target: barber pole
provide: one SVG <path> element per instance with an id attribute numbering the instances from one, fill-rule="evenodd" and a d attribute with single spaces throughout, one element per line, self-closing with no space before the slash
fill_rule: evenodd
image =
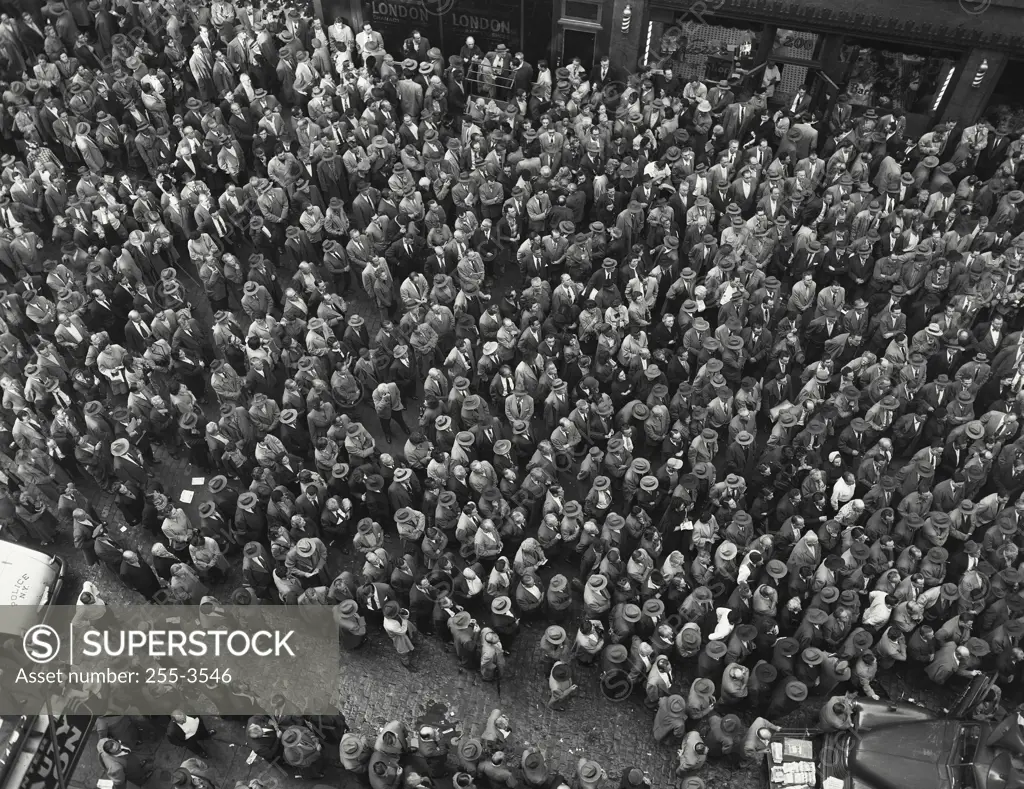
<path id="1" fill-rule="evenodd" d="M 972 88 L 976 88 L 980 87 L 985 78 L 989 65 L 987 59 L 983 59 L 972 80 Z"/>

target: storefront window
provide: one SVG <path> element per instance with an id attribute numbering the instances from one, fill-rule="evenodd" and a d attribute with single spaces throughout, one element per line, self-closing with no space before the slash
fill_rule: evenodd
<path id="1" fill-rule="evenodd" d="M 1019 86 L 1024 82 L 1024 60 L 1010 60 L 996 85 L 984 116 L 996 126 L 1002 123 L 1008 124 L 1014 130 L 1024 128 L 1024 102 L 1021 97 Z"/>
<path id="2" fill-rule="evenodd" d="M 776 30 L 770 59 L 783 58 L 809 61 L 813 60 L 818 46 L 819 35 L 817 33 L 785 29 Z M 785 104 L 796 94 L 797 90 L 807 82 L 808 67 L 792 63 L 780 64 L 781 80 L 775 88 L 773 97 Z"/>
<path id="3" fill-rule="evenodd" d="M 695 76 L 704 80 L 715 81 L 728 78 L 737 66 L 749 67 L 749 61 L 756 49 L 761 30 L 752 28 L 748 23 L 719 23 L 699 24 L 691 22 L 680 25 L 661 22 L 652 22 L 648 31 L 647 64 L 654 68 L 672 67 L 682 78 L 687 79 Z"/>
<path id="4" fill-rule="evenodd" d="M 956 62 L 956 56 L 952 54 L 916 52 L 900 47 L 868 46 L 866 42 L 846 41 L 840 59 L 847 64 L 845 91 L 854 105 L 866 108 L 877 108 L 880 112 L 897 109 L 916 114 L 933 114 L 938 93 Z"/>

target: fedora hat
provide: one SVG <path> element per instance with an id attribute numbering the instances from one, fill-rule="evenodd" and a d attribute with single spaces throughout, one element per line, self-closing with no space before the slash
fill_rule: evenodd
<path id="1" fill-rule="evenodd" d="M 821 664 L 824 660 L 824 656 L 820 649 L 809 647 L 804 649 L 801 655 L 803 662 L 810 666 L 816 666 Z"/>
<path id="2" fill-rule="evenodd" d="M 808 698 L 808 688 L 804 683 L 792 678 L 784 686 L 786 695 L 791 701 L 798 702 L 802 702 Z"/>
<path id="3" fill-rule="evenodd" d="M 592 760 L 587 759 L 583 759 L 578 767 L 578 773 L 581 781 L 587 783 L 592 783 L 600 780 L 603 773 L 602 769 L 598 763 Z"/>
<path id="4" fill-rule="evenodd" d="M 991 647 L 986 641 L 978 637 L 969 637 L 964 645 L 973 657 L 984 657 L 991 653 Z"/>
<path id="5" fill-rule="evenodd" d="M 940 590 L 940 598 L 949 602 L 954 602 L 959 600 L 959 592 L 956 584 L 949 582 L 941 585 Z"/>
<path id="6" fill-rule="evenodd" d="M 680 648 L 692 653 L 701 648 L 701 633 L 699 627 L 696 626 L 688 627 L 684 625 L 677 637 Z"/>
<path id="7" fill-rule="evenodd" d="M 754 641 L 758 635 L 757 627 L 751 624 L 742 624 L 736 627 L 735 633 L 739 640 L 746 642 Z"/>
<path id="8" fill-rule="evenodd" d="M 342 755 L 350 759 L 354 759 L 358 757 L 363 749 L 363 745 L 358 737 L 345 735 L 342 740 L 341 746 Z M 335 608 L 343 614 L 351 616 L 356 606 L 354 601 L 346 600 L 341 603 Z M 348 611 L 342 608 L 348 603 L 352 604 L 353 611 Z"/>
<path id="9" fill-rule="evenodd" d="M 766 571 L 770 577 L 776 580 L 780 580 L 786 576 L 788 572 L 787 566 L 780 560 L 776 559 L 768 560 L 766 567 Z"/>
<path id="10" fill-rule="evenodd" d="M 553 625 L 546 628 L 544 636 L 548 643 L 557 646 L 564 644 L 567 638 L 565 630 L 561 627 L 556 625 Z"/>
<path id="11" fill-rule="evenodd" d="M 604 574 L 596 573 L 589 577 L 586 585 L 593 589 L 600 591 L 606 589 L 608 584 L 608 579 Z"/>
<path id="12" fill-rule="evenodd" d="M 536 786 L 544 784 L 548 777 L 548 771 L 547 764 L 544 763 L 544 757 L 539 750 L 530 750 L 522 754 L 522 772 L 525 774 L 527 783 Z"/>
<path id="13" fill-rule="evenodd" d="M 472 737 L 459 740 L 458 753 L 460 758 L 467 762 L 473 763 L 480 759 L 483 754 L 483 746 L 481 740 Z"/>
<path id="14" fill-rule="evenodd" d="M 551 672 L 552 678 L 559 682 L 563 682 L 570 681 L 572 677 L 571 667 L 566 663 L 559 662 L 554 665 Z"/>
<path id="15" fill-rule="evenodd" d="M 839 598 L 840 593 L 839 589 L 829 584 L 820 590 L 819 595 L 821 601 L 829 605 L 834 604 Z"/>
<path id="16" fill-rule="evenodd" d="M 943 564 L 948 561 L 949 556 L 948 552 L 945 548 L 938 546 L 934 546 L 928 550 L 926 557 L 929 562 L 936 564 Z"/>
<path id="17" fill-rule="evenodd" d="M 511 600 L 506 596 L 499 596 L 492 601 L 491 608 L 492 613 L 499 615 L 505 614 L 511 610 Z"/>

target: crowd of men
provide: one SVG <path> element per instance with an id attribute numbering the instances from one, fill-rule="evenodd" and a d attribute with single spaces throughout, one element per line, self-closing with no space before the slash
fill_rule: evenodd
<path id="1" fill-rule="evenodd" d="M 417 640 L 432 632 L 453 643 L 459 665 L 497 681 L 514 638 L 543 638 L 552 707 L 564 708 L 588 664 L 657 711 L 656 736 L 681 738 L 680 773 L 690 775 L 709 753 L 762 755 L 773 728 L 760 717 L 751 729 L 713 711 L 731 706 L 777 717 L 808 696 L 830 696 L 821 719 L 834 728 L 850 721 L 846 688 L 875 697 L 875 673 L 915 664 L 938 684 L 992 671 L 1007 694 L 1019 696 L 1024 604 L 1020 553 L 1024 500 L 1022 280 L 1024 229 L 1020 130 L 1001 123 L 942 124 L 908 140 L 904 114 L 854 110 L 844 94 L 824 118 L 801 93 L 781 104 L 741 78 L 709 85 L 662 69 L 624 75 L 615 63 L 534 68 L 503 45 L 484 53 L 471 40 L 447 58 L 417 33 L 390 55 L 379 32 L 239 2 L 59 1 L 0 16 L 0 51 L 5 69 L 0 215 L 2 442 L 15 454 L 0 509 L 4 537 L 45 545 L 64 537 L 149 600 L 199 603 L 241 564 L 242 582 L 230 602 L 333 605 L 345 649 L 382 629 L 412 671 Z M 213 475 L 195 523 L 161 482 L 154 444 Z M 157 536 L 150 550 L 128 545 L 89 506 L 89 487 L 112 491 L 125 518 Z M 400 778 L 363 743 L 372 783 L 392 787 Z M 364 564 L 333 579 L 326 567 L 353 552 Z M 214 310 L 212 323 L 194 303 L 201 290 Z M 102 604 L 102 589 L 89 588 L 79 601 Z"/>

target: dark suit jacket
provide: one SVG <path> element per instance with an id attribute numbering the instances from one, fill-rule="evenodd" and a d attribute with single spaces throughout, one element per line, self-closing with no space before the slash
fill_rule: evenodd
<path id="1" fill-rule="evenodd" d="M 145 338 L 141 332 L 134 323 L 129 322 L 124 329 L 125 344 L 128 350 L 135 354 L 141 354 L 146 351 L 153 339 L 152 332 Z"/>
<path id="2" fill-rule="evenodd" d="M 278 395 L 279 383 L 279 377 L 271 368 L 264 366 L 264 375 L 261 375 L 254 370 L 250 370 L 245 379 L 245 383 L 251 394 L 263 393 L 270 399 L 276 399 Z"/>
<path id="3" fill-rule="evenodd" d="M 597 63 L 590 71 L 589 79 L 592 89 L 598 90 L 606 85 L 613 83 L 620 82 L 622 78 L 621 72 L 613 64 L 609 63 L 608 70 L 603 81 L 601 77 L 601 64 Z"/>
<path id="4" fill-rule="evenodd" d="M 415 385 L 418 375 L 414 360 L 410 358 L 407 366 L 397 359 L 391 364 L 390 369 L 392 380 L 401 387 L 411 384 Z"/>
<path id="5" fill-rule="evenodd" d="M 385 259 L 389 266 L 394 280 L 400 283 L 414 271 L 422 269 L 420 263 L 424 256 L 425 243 L 423 239 L 417 237 L 412 239 L 412 253 L 407 251 L 405 245 L 405 238 L 399 238 L 390 245 L 385 253 Z"/>
<path id="6" fill-rule="evenodd" d="M 387 497 L 393 513 L 404 507 L 417 508 L 419 505 L 419 497 L 415 495 L 415 489 L 411 490 L 399 483 L 393 482 L 389 487 L 387 491 Z"/>
<path id="7" fill-rule="evenodd" d="M 314 522 L 318 529 L 323 508 L 326 502 L 325 496 L 318 495 L 315 502 L 310 499 L 304 492 L 296 500 L 296 506 L 298 513 L 308 520 Z"/>
<path id="8" fill-rule="evenodd" d="M 757 202 L 757 184 L 752 182 L 750 186 L 750 192 L 748 196 L 744 197 L 742 189 L 742 178 L 733 182 L 728 190 L 731 201 L 740 206 L 742 216 L 749 219 L 753 215 Z"/>
<path id="9" fill-rule="evenodd" d="M 139 462 L 135 463 L 122 457 L 116 457 L 113 461 L 113 468 L 116 476 L 126 484 L 143 488 L 145 487 L 148 479 L 144 461 L 140 458 L 136 458 Z"/>

